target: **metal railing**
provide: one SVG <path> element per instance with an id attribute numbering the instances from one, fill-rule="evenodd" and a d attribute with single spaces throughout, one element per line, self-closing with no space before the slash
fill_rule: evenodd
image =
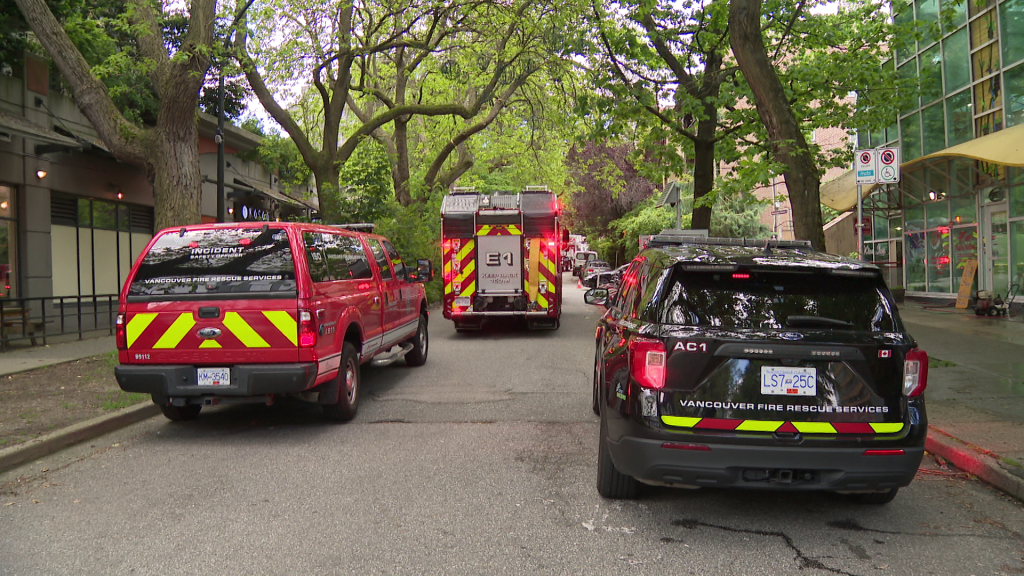
<path id="1" fill-rule="evenodd" d="M 7 349 L 11 343 L 29 341 L 31 345 L 46 345 L 48 338 L 77 334 L 79 341 L 89 334 L 105 332 L 109 335 L 114 335 L 114 322 L 118 305 L 118 294 L 105 294 L 88 296 L 40 297 L 8 298 L 0 299 L 0 349 Z"/>

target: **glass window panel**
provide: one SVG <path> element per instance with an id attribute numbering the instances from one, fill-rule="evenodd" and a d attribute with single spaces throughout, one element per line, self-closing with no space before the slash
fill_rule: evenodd
<path id="1" fill-rule="evenodd" d="M 972 48 L 977 48 L 986 44 L 996 38 L 996 18 L 994 10 L 989 10 L 972 21 L 969 26 L 971 39 L 971 44 Z M 973 4 L 973 0 L 965 0 Z"/>
<path id="2" fill-rule="evenodd" d="M 0 217 L 5 218 L 16 218 L 16 212 L 13 205 L 14 193 L 14 189 L 7 186 L 0 185 Z"/>
<path id="3" fill-rule="evenodd" d="M 939 16 L 938 0 L 919 0 L 916 5 L 917 18 L 919 22 L 929 25 L 936 25 L 936 33 Z M 932 42 L 936 39 L 935 35 L 929 33 L 929 30 L 925 29 L 922 45 Z"/>
<path id="4" fill-rule="evenodd" d="M 979 137 L 998 131 L 1002 128 L 1002 110 L 998 110 L 980 117 L 975 120 L 976 126 L 976 132 Z"/>
<path id="5" fill-rule="evenodd" d="M 897 58 L 897 63 L 901 64 L 913 56 L 916 51 L 916 42 L 909 33 L 909 28 L 902 31 L 903 33 L 897 32 L 896 36 L 897 40 L 895 45 L 895 49 Z M 909 27 L 914 20 L 913 11 L 908 5 L 908 9 L 894 15 L 894 22 L 897 27 Z"/>
<path id="6" fill-rule="evenodd" d="M 920 113 L 914 113 L 901 120 L 901 140 L 903 161 L 906 162 L 917 158 L 921 156 L 921 138 Z"/>
<path id="7" fill-rule="evenodd" d="M 78 199 L 77 201 L 78 225 L 84 227 L 89 227 L 92 225 L 91 208 L 91 201 L 87 199 Z"/>
<path id="8" fill-rule="evenodd" d="M 965 3 L 968 4 L 968 15 L 972 18 L 994 4 L 994 0 L 965 0 Z"/>
<path id="9" fill-rule="evenodd" d="M 943 10 L 949 18 L 946 32 L 966 23 L 967 19 L 967 14 L 966 7 L 967 1 L 963 0 L 943 0 L 941 4 Z"/>
<path id="10" fill-rule="evenodd" d="M 859 130 L 857 134 L 857 149 L 864 149 L 871 148 L 870 139 L 870 131 L 866 130 Z"/>
<path id="11" fill-rule="evenodd" d="M 921 114 L 923 129 L 923 134 L 924 154 L 930 154 L 941 150 L 945 148 L 945 129 L 943 105 L 939 103 L 924 109 Z"/>
<path id="12" fill-rule="evenodd" d="M 946 100 L 946 125 L 948 146 L 954 146 L 972 139 L 973 111 L 970 91 L 966 90 L 951 97 Z"/>
<path id="13" fill-rule="evenodd" d="M 93 203 L 93 227 L 97 228 L 113 230 L 117 230 L 117 224 L 116 205 L 109 202 L 95 200 Z"/>
<path id="14" fill-rule="evenodd" d="M 927 232 L 927 264 L 928 292 L 950 292 L 951 264 L 951 259 L 949 255 L 949 249 L 950 231 L 949 226 Z"/>
<path id="15" fill-rule="evenodd" d="M 952 223 L 957 224 L 976 223 L 977 219 L 976 215 L 977 211 L 976 202 L 976 197 L 973 193 L 956 197 L 950 199 L 952 213 L 951 218 Z"/>
<path id="16" fill-rule="evenodd" d="M 904 194 L 904 204 L 910 206 L 916 205 L 922 203 L 926 197 L 923 182 L 920 180 L 923 176 L 920 170 L 916 170 L 913 175 L 905 174 L 901 187 Z"/>
<path id="17" fill-rule="evenodd" d="M 914 207 L 909 207 L 905 209 L 905 232 L 915 232 L 924 230 L 924 219 L 925 215 L 923 206 L 916 206 Z"/>
<path id="18" fill-rule="evenodd" d="M 922 90 L 921 92 L 923 104 L 926 105 L 942 97 L 942 87 L 943 87 L 941 75 L 942 65 L 942 58 L 939 45 L 938 43 L 924 52 L 920 57 L 920 73 Z"/>
<path id="19" fill-rule="evenodd" d="M 945 75 L 945 89 L 948 94 L 968 85 L 970 81 L 970 60 L 968 42 L 967 29 L 965 28 L 953 34 L 943 42 L 944 55 L 943 60 Z"/>
<path id="20" fill-rule="evenodd" d="M 130 216 L 129 218 L 130 210 L 127 205 L 118 205 L 117 209 L 118 227 L 119 230 L 129 230 L 130 226 Z"/>
<path id="21" fill-rule="evenodd" d="M 901 237 L 901 234 L 903 229 L 902 224 L 902 219 L 899 217 L 889 219 L 889 225 L 890 235 L 897 238 Z"/>
<path id="22" fill-rule="evenodd" d="M 889 237 L 888 220 L 884 215 L 877 215 L 873 217 L 873 237 L 876 239 L 886 239 Z"/>
<path id="23" fill-rule="evenodd" d="M 0 220 L 0 298 L 17 297 L 17 251 L 16 247 L 17 237 L 17 223 L 12 220 Z M 7 188 L 10 192 L 12 189 Z"/>
<path id="24" fill-rule="evenodd" d="M 1006 92 L 1006 102 L 1005 107 L 1006 121 L 1007 127 L 1024 123 L 1024 63 L 1004 72 Z"/>
<path id="25" fill-rule="evenodd" d="M 1024 221 L 1013 221 L 1010 226 L 1011 272 L 1013 276 L 1013 281 L 1019 283 L 1024 282 Z"/>
<path id="26" fill-rule="evenodd" d="M 1017 185 L 1015 186 L 1009 187 L 1010 209 L 1010 216 L 1015 217 L 1024 216 L 1024 185 Z"/>
<path id="27" fill-rule="evenodd" d="M 925 234 L 921 232 L 906 234 L 904 245 L 904 255 L 906 263 L 906 288 L 910 291 L 926 291 L 925 264 Z"/>
<path id="28" fill-rule="evenodd" d="M 897 76 L 902 86 L 917 86 L 917 81 L 918 75 L 917 70 L 916 59 L 913 59 L 897 68 Z M 920 98 L 914 96 L 908 104 L 911 110 L 920 106 Z"/>
<path id="29" fill-rule="evenodd" d="M 956 282 L 963 276 L 963 271 L 967 261 L 971 259 L 977 260 L 977 247 L 978 243 L 977 226 L 963 227 L 953 228 L 952 233 L 952 259 L 954 267 L 953 277 Z M 958 281 L 955 286 L 959 287 Z"/>
<path id="30" fill-rule="evenodd" d="M 971 57 L 972 61 L 972 79 L 976 81 L 980 80 L 998 71 L 1000 66 L 999 57 L 998 46 L 994 44 L 990 44 L 973 53 Z"/>
<path id="31" fill-rule="evenodd" d="M 889 126 L 886 130 L 886 142 L 888 143 L 897 141 L 899 138 L 899 128 L 898 123 L 894 122 L 893 124 Z"/>
<path id="32" fill-rule="evenodd" d="M 1006 0 L 1000 7 L 1000 19 L 1003 62 L 1012 63 L 1024 59 L 1024 0 Z"/>
<path id="33" fill-rule="evenodd" d="M 925 205 L 927 226 L 928 230 L 938 227 L 944 227 L 949 225 L 949 200 L 936 201 Z"/>

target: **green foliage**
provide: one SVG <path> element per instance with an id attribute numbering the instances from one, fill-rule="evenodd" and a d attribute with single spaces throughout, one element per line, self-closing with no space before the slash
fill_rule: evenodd
<path id="1" fill-rule="evenodd" d="M 392 217 L 377 221 L 377 232 L 387 237 L 396 248 L 406 264 L 415 267 L 416 259 L 430 259 L 434 267 L 435 279 L 425 285 L 429 303 L 440 303 L 443 293 L 443 285 L 441 265 L 440 232 L 440 205 L 441 197 L 429 200 L 426 206 L 420 205 L 405 207 L 392 203 Z"/>
<path id="2" fill-rule="evenodd" d="M 247 117 L 241 121 L 241 127 L 262 137 L 261 143 L 255 149 L 238 153 L 239 158 L 244 160 L 258 163 L 269 171 L 278 175 L 281 186 L 288 192 L 298 187 L 304 186 L 310 181 L 311 175 L 309 168 L 305 164 L 294 143 L 291 139 L 278 133 L 266 131 L 260 120 L 255 117 Z"/>
<path id="3" fill-rule="evenodd" d="M 339 180 L 341 193 L 341 211 L 354 222 L 372 222 L 381 220 L 391 214 L 394 197 L 390 162 L 382 145 L 373 140 L 366 140 L 357 148 L 355 152 L 343 166 Z"/>

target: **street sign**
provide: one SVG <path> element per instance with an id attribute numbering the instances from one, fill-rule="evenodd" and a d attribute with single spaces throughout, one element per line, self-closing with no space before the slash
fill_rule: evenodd
<path id="1" fill-rule="evenodd" d="M 780 215 L 788 213 L 788 209 L 779 209 L 781 210 L 775 210 L 771 211 L 772 216 L 773 215 Z"/>
<path id="2" fill-rule="evenodd" d="M 899 148 L 893 147 L 888 148 L 880 148 L 877 150 L 878 162 L 878 183 L 896 183 L 900 181 L 900 152 Z"/>
<path id="3" fill-rule="evenodd" d="M 855 150 L 855 171 L 857 184 L 873 184 L 877 182 L 877 151 L 874 149 Z"/>

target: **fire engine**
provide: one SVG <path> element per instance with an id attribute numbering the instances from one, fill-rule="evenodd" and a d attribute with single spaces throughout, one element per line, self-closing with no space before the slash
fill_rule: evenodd
<path id="1" fill-rule="evenodd" d="M 492 195 L 477 193 L 474 189 L 456 188 L 444 198 L 441 210 L 442 222 L 442 251 L 444 286 L 443 317 L 453 320 L 458 331 L 480 329 L 487 317 L 523 317 L 530 329 L 555 329 L 559 327 L 562 301 L 561 286 L 561 248 L 568 240 L 568 230 L 560 223 L 561 207 L 557 198 L 546 186 L 528 186 L 520 193 L 496 193 Z"/>

